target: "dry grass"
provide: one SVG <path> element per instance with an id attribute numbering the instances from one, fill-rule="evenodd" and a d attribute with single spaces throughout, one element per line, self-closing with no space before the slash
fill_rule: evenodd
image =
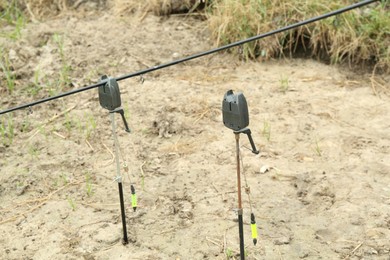
<path id="1" fill-rule="evenodd" d="M 148 7 L 147 7 L 150 12 L 151 10 L 154 14 L 159 15 L 168 15 L 174 13 L 182 13 L 186 12 L 191 9 L 191 7 L 195 4 L 197 0 L 147 0 Z"/>
<path id="2" fill-rule="evenodd" d="M 347 62 L 352 65 L 361 64 L 377 64 L 378 68 L 389 70 L 390 66 L 390 20 L 389 3 L 384 1 L 381 3 L 373 4 L 363 8 L 354 10 L 347 13 L 311 24 L 252 43 L 243 46 L 241 53 L 245 59 L 256 58 L 262 58 L 267 59 L 300 52 L 304 52 L 314 57 L 327 58 L 333 63 Z M 214 1 L 209 14 L 209 22 L 213 37 L 218 45 L 222 45 L 280 28 L 351 4 L 348 0 L 338 1 L 320 0 L 316 1 L 298 0 L 291 1 L 282 0 L 278 1 L 266 0 L 261 1 L 249 0 L 220 0 Z"/>
<path id="3" fill-rule="evenodd" d="M 107 0 L 12 0 L 8 1 L 4 0 L 0 0 L 0 10 L 6 10 L 8 6 L 13 5 L 15 2 L 17 7 L 30 17 L 31 20 L 39 20 L 56 16 L 64 12 L 77 9 L 84 5 L 89 4 L 98 8 L 105 7 Z"/>
<path id="4" fill-rule="evenodd" d="M 74 1 L 68 0 L 26 0 L 20 3 L 20 5 L 24 7 L 26 11 L 27 12 L 28 12 L 32 19 L 40 19 L 50 17 L 57 15 L 62 12 L 67 11 L 72 7 Z"/>
<path id="5" fill-rule="evenodd" d="M 112 7 L 116 13 L 131 13 L 139 10 L 143 12 L 151 12 L 157 15 L 167 15 L 175 13 L 185 13 L 196 8 L 199 4 L 204 2 L 206 0 L 147 0 L 143 1 L 131 0 L 11 0 L 17 2 L 17 5 L 24 11 L 29 14 L 32 19 L 38 20 L 49 17 L 52 17 L 69 10 L 79 9 L 81 7 L 91 3 L 98 7 Z M 9 2 L 5 0 L 0 0 L 0 10 L 5 10 L 9 4 Z"/>
<path id="6" fill-rule="evenodd" d="M 320 0 L 316 1 L 302 0 L 212 0 L 148 0 L 144 1 L 128 0 L 13 0 L 32 20 L 36 20 L 57 15 L 64 11 L 77 9 L 88 4 L 95 4 L 99 7 L 112 7 L 116 13 L 130 13 L 140 10 L 145 15 L 151 12 L 157 15 L 168 15 L 174 13 L 190 12 L 195 10 L 198 5 L 207 6 L 205 13 L 207 14 L 210 29 L 216 45 L 220 46 L 289 25 L 351 4 L 352 0 Z M 346 62 L 352 66 L 358 65 L 375 65 L 377 72 L 390 71 L 390 5 L 388 1 L 380 2 L 286 32 L 243 45 L 239 50 L 240 55 L 245 59 L 264 59 L 277 58 L 283 56 L 292 56 L 298 53 L 327 60 L 333 64 Z M 4 12 L 11 1 L 0 0 L 0 10 Z"/>

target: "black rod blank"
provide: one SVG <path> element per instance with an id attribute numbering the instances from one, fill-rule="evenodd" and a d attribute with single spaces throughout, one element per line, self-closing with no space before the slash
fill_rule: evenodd
<path id="1" fill-rule="evenodd" d="M 243 222 L 243 215 L 242 208 L 241 210 L 238 214 L 239 231 L 240 247 L 240 258 L 241 260 L 245 260 L 245 254 L 244 239 Z"/>
<path id="2" fill-rule="evenodd" d="M 119 196 L 120 200 L 121 216 L 123 231 L 123 244 L 128 244 L 128 240 L 126 224 L 126 216 L 125 211 L 124 200 L 123 191 L 122 182 L 118 182 Z"/>
<path id="3" fill-rule="evenodd" d="M 199 53 L 195 54 L 170 62 L 164 64 L 158 65 L 145 69 L 129 74 L 118 77 L 115 79 L 118 81 L 138 76 L 171 66 L 218 52 L 232 48 L 247 43 L 254 41 L 279 33 L 286 31 L 311 23 L 337 15 L 372 3 L 376 2 L 381 0 L 365 0 L 334 11 L 287 26 L 262 34 L 258 35 L 223 46 Z M 29 103 L 18 106 L 1 111 L 0 110 L 0 115 L 8 113 L 17 110 L 34 106 L 43 103 L 81 92 L 98 87 L 105 84 L 101 82 L 96 84 L 84 87 L 60 94 L 56 96 L 49 97 Z"/>

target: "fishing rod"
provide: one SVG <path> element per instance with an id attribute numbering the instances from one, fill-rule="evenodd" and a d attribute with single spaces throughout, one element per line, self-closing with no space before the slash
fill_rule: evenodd
<path id="1" fill-rule="evenodd" d="M 258 35 L 213 49 L 195 54 L 163 64 L 157 65 L 129 74 L 114 78 L 116 81 L 120 81 L 126 79 L 138 76 L 178 64 L 225 50 L 238 46 L 283 32 L 308 24 L 331 17 L 375 2 L 382 1 L 380 0 L 365 0 L 339 9 L 334 11 L 287 26 L 262 34 Z M 46 98 L 29 103 L 21 105 L 11 108 L 0 111 L 0 115 L 25 108 L 29 108 L 36 105 L 47 102 L 64 97 L 102 86 L 105 83 L 99 82 L 98 83 L 77 89 L 54 96 Z"/>

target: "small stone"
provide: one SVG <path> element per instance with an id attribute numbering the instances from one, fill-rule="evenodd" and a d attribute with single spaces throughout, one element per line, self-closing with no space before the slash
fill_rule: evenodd
<path id="1" fill-rule="evenodd" d="M 11 49 L 9 52 L 9 60 L 12 60 L 10 61 L 15 60 L 18 58 L 17 54 L 15 50 Z"/>
<path id="2" fill-rule="evenodd" d="M 290 243 L 291 239 L 290 237 L 283 237 L 279 238 L 275 240 L 274 239 L 274 244 L 277 245 L 285 245 Z"/>
<path id="3" fill-rule="evenodd" d="M 268 170 L 269 172 L 270 167 L 267 165 L 263 165 L 260 169 L 260 173 L 263 174 L 267 172 Z"/>
<path id="4" fill-rule="evenodd" d="M 378 251 L 373 248 L 369 248 L 367 251 L 368 254 L 373 255 L 378 255 Z"/>

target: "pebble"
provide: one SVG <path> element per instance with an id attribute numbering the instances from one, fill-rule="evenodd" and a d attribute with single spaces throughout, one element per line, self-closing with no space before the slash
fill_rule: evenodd
<path id="1" fill-rule="evenodd" d="M 267 172 L 268 170 L 269 172 L 270 167 L 267 165 L 263 165 L 260 169 L 260 173 L 263 174 Z"/>
<path id="2" fill-rule="evenodd" d="M 277 245 L 282 245 L 289 244 L 291 240 L 291 238 L 289 237 L 280 237 L 282 238 L 277 238 L 279 239 L 274 240 L 274 244 Z"/>

